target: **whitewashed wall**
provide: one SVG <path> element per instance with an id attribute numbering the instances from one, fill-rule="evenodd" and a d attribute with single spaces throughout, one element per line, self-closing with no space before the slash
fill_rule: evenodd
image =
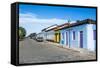
<path id="1" fill-rule="evenodd" d="M 92 24 L 84 24 L 85 25 L 75 26 L 75 27 L 71 27 L 70 29 L 68 28 L 67 29 L 60 30 L 61 33 L 61 41 L 60 41 L 60 44 L 63 44 L 63 46 L 76 47 L 76 48 L 80 48 L 80 31 L 83 31 L 83 48 L 88 49 L 94 51 L 95 50 L 96 42 L 95 40 L 93 40 L 93 30 L 95 30 L 96 29 L 96 26 Z M 68 45 L 66 45 L 66 31 L 68 35 Z M 75 31 L 75 40 L 73 40 L 73 31 Z M 64 33 L 64 38 L 62 38 L 62 33 Z M 69 35 L 69 30 L 70 30 L 70 35 Z M 62 43 L 62 41 L 64 42 Z M 69 39 L 69 38 L 71 38 Z M 70 37 L 69 37 L 70 36 Z"/>
<path id="2" fill-rule="evenodd" d="M 48 31 L 47 34 L 47 39 L 50 40 L 54 40 L 55 33 L 52 29 L 51 31 Z"/>
<path id="3" fill-rule="evenodd" d="M 89 47 L 86 47 L 90 50 L 95 51 L 96 45 L 96 40 L 93 39 L 93 30 L 96 30 L 96 25 L 90 24 L 88 25 L 87 26 L 87 32 L 88 30 L 87 35 L 87 43 L 88 41 L 87 46 Z"/>

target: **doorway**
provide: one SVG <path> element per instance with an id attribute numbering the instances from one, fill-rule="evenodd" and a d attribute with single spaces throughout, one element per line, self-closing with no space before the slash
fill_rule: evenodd
<path id="1" fill-rule="evenodd" d="M 83 48 L 83 31 L 80 31 L 80 48 Z"/>

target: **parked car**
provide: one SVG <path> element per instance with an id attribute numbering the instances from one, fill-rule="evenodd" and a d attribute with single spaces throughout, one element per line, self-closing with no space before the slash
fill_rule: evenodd
<path id="1" fill-rule="evenodd" d="M 36 37 L 36 33 L 31 33 L 29 36 L 30 39 L 34 39 L 35 41 Z"/>
<path id="2" fill-rule="evenodd" d="M 36 36 L 34 37 L 33 37 L 30 39 L 36 40 Z"/>
<path id="3" fill-rule="evenodd" d="M 36 37 L 36 41 L 41 42 L 43 42 L 43 37 Z"/>

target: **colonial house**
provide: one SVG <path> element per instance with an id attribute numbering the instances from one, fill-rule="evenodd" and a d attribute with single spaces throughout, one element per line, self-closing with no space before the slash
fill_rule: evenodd
<path id="1" fill-rule="evenodd" d="M 42 31 L 40 32 L 41 36 L 45 39 L 43 40 L 46 40 L 54 42 L 55 40 L 54 41 L 55 37 L 55 33 L 54 28 L 58 26 L 59 25 L 54 25 L 50 26 L 46 28 L 42 29 Z"/>
<path id="2" fill-rule="evenodd" d="M 87 20 L 78 21 L 75 23 L 69 23 L 71 24 L 67 23 L 63 24 L 52 28 L 47 30 L 45 29 L 46 30 L 42 30 L 43 37 L 47 40 L 51 40 L 57 43 L 61 44 L 61 46 L 65 46 L 69 47 L 73 48 L 71 47 L 79 48 L 83 48 L 88 49 L 94 51 L 95 51 L 96 47 L 96 22 L 95 21 L 90 19 L 85 19 Z"/>
<path id="3" fill-rule="evenodd" d="M 55 34 L 55 40 L 54 38 L 55 42 L 60 43 L 61 39 L 62 35 L 61 37 L 61 33 L 60 29 L 67 27 L 69 24 L 70 23 L 65 23 L 63 24 L 58 26 L 54 28 Z"/>
<path id="4" fill-rule="evenodd" d="M 48 30 L 46 32 L 47 35 L 46 38 L 47 41 L 51 41 L 54 42 L 55 35 L 55 31 L 52 29 Z"/>
<path id="5" fill-rule="evenodd" d="M 68 26 L 61 29 L 60 28 L 61 37 L 60 44 L 64 44 L 62 45 L 70 47 L 83 48 L 88 49 L 94 51 L 95 51 L 96 47 L 96 22 L 92 20 L 88 19 L 82 21 L 78 21 L 75 23 L 71 24 Z"/>

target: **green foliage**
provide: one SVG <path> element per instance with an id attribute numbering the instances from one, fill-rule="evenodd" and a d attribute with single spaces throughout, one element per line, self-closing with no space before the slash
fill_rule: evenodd
<path id="1" fill-rule="evenodd" d="M 23 27 L 19 27 L 19 40 L 20 40 L 24 39 L 26 35 L 26 31 Z"/>

